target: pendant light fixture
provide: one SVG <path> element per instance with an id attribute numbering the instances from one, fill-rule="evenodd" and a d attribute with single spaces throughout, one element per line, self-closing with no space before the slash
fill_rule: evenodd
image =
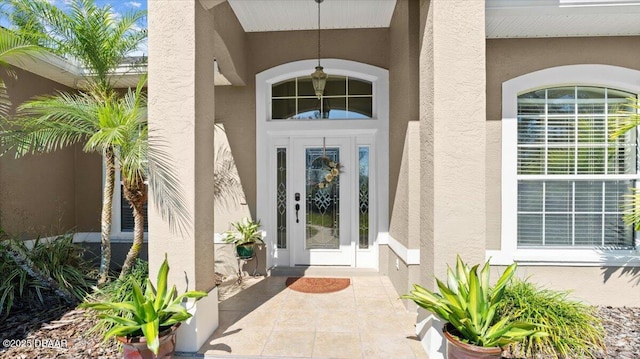
<path id="1" fill-rule="evenodd" d="M 323 68 L 320 63 L 320 51 L 321 47 L 320 38 L 320 4 L 325 0 L 314 0 L 318 5 L 318 60 L 318 64 L 315 68 L 315 71 L 311 75 L 312 82 L 315 93 L 319 100 L 323 95 L 328 75 L 323 71 Z"/>

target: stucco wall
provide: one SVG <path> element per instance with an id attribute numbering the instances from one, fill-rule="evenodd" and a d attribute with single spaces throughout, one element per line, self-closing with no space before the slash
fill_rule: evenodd
<path id="1" fill-rule="evenodd" d="M 604 64 L 620 66 L 640 70 L 640 37 L 629 37 L 562 38 L 486 40 L 487 60 L 487 104 L 486 167 L 487 241 L 487 249 L 500 249 L 501 211 L 501 123 L 501 87 L 503 82 L 527 73 L 551 67 L 576 64 Z"/>
<path id="2" fill-rule="evenodd" d="M 247 53 L 251 54 L 248 63 L 247 86 L 216 86 L 216 123 L 223 123 L 241 180 L 250 212 L 255 216 L 256 206 L 256 154 L 255 74 L 278 65 L 305 59 L 312 59 L 317 57 L 316 31 L 287 31 L 279 32 L 247 33 Z M 389 67 L 388 29 L 356 29 L 352 30 L 327 30 L 322 32 L 322 58 L 337 58 L 357 61 L 385 68 Z M 402 143 L 400 149 L 397 153 L 401 153 Z"/>
<path id="3" fill-rule="evenodd" d="M 0 224 L 9 234 L 19 234 L 29 238 L 63 233 L 75 227 L 75 189 L 76 175 L 74 162 L 75 150 L 71 147 L 48 154 L 26 156 L 16 161 L 10 152 L 0 158 Z M 16 106 L 35 96 L 53 93 L 55 91 L 67 91 L 71 89 L 23 70 L 15 69 L 16 78 L 8 77 L 3 71 L 0 75 L 6 83 L 10 101 Z"/>
<path id="4" fill-rule="evenodd" d="M 100 232 L 102 201 L 103 171 L 102 160 L 101 154 L 96 153 L 87 153 L 82 150 L 83 145 L 79 144 L 74 147 L 75 167 L 75 227 L 77 232 Z"/>
<path id="5" fill-rule="evenodd" d="M 418 75 L 419 3 L 415 1 L 398 0 L 391 21 L 389 31 L 389 87 L 390 92 L 389 155 L 389 200 L 391 223 L 390 234 L 406 246 L 408 234 L 407 217 L 406 211 L 408 204 L 406 199 L 398 200 L 398 194 L 400 178 L 402 152 L 406 141 L 407 125 L 409 121 L 415 121 L 419 120 L 418 107 L 419 98 Z M 398 224 L 403 223 L 405 225 L 394 225 L 394 222 Z"/>

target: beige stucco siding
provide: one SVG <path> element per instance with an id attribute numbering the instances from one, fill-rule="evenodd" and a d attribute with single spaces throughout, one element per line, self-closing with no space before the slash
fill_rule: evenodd
<path id="1" fill-rule="evenodd" d="M 487 249 L 499 249 L 501 234 L 501 141 L 502 83 L 516 77 L 535 71 L 552 67 L 577 64 L 603 64 L 619 66 L 640 70 L 640 36 L 628 37 L 563 38 L 487 40 L 487 92 L 486 178 L 487 228 Z"/>
<path id="2" fill-rule="evenodd" d="M 75 165 L 75 230 L 78 232 L 100 232 L 102 201 L 103 172 L 102 157 L 99 153 L 84 153 L 82 144 L 77 144 L 74 149 Z"/>
<path id="3" fill-rule="evenodd" d="M 74 160 L 75 149 L 71 147 L 50 154 L 28 155 L 16 161 L 10 152 L 0 158 L 0 224 L 9 234 L 19 234 L 29 238 L 63 233 L 75 227 L 75 188 L 76 180 Z M 61 85 L 20 69 L 15 69 L 16 78 L 9 77 L 3 71 L 1 75 L 5 82 L 11 103 L 18 105 L 35 96 L 54 93 L 54 91 L 68 91 L 72 90 Z"/>
<path id="4" fill-rule="evenodd" d="M 316 31 L 288 31 L 280 32 L 247 33 L 247 53 L 251 54 L 248 63 L 247 86 L 220 86 L 216 88 L 216 122 L 223 123 L 242 183 L 247 203 L 252 215 L 255 215 L 256 205 L 256 183 L 261 179 L 256 179 L 256 128 L 255 95 L 255 74 L 278 65 L 305 59 L 314 59 L 317 55 Z M 322 32 L 322 57 L 346 59 L 388 68 L 388 29 L 356 29 L 354 30 L 331 30 Z M 401 154 L 402 144 L 398 144 L 400 151 L 396 151 Z"/>
<path id="5" fill-rule="evenodd" d="M 405 246 L 409 248 L 409 197 L 418 193 L 409 193 L 408 180 L 410 165 L 419 166 L 419 161 L 408 162 L 407 133 L 408 122 L 419 120 L 418 107 L 419 96 L 418 79 L 419 5 L 416 1 L 399 0 L 397 4 L 389 27 L 389 70 L 390 104 L 389 143 L 389 177 L 390 235 Z"/>

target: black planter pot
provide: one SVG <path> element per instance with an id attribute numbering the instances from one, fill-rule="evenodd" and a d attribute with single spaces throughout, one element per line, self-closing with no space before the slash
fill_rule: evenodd
<path id="1" fill-rule="evenodd" d="M 255 243 L 247 243 L 249 244 L 238 245 L 236 246 L 236 250 L 237 254 L 240 259 L 247 259 L 252 258 L 255 254 Z"/>

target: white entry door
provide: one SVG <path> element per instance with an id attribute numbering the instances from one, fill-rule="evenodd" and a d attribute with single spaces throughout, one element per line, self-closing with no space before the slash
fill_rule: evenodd
<path id="1" fill-rule="evenodd" d="M 293 207 L 290 213 L 290 224 L 291 261 L 292 265 L 355 265 L 355 253 L 356 241 L 352 237 L 353 214 L 357 205 L 357 196 L 352 195 L 357 169 L 355 165 L 355 148 L 352 137 L 305 137 L 303 138 L 294 138 L 292 142 L 292 184 L 289 190 L 289 195 L 293 200 Z"/>

